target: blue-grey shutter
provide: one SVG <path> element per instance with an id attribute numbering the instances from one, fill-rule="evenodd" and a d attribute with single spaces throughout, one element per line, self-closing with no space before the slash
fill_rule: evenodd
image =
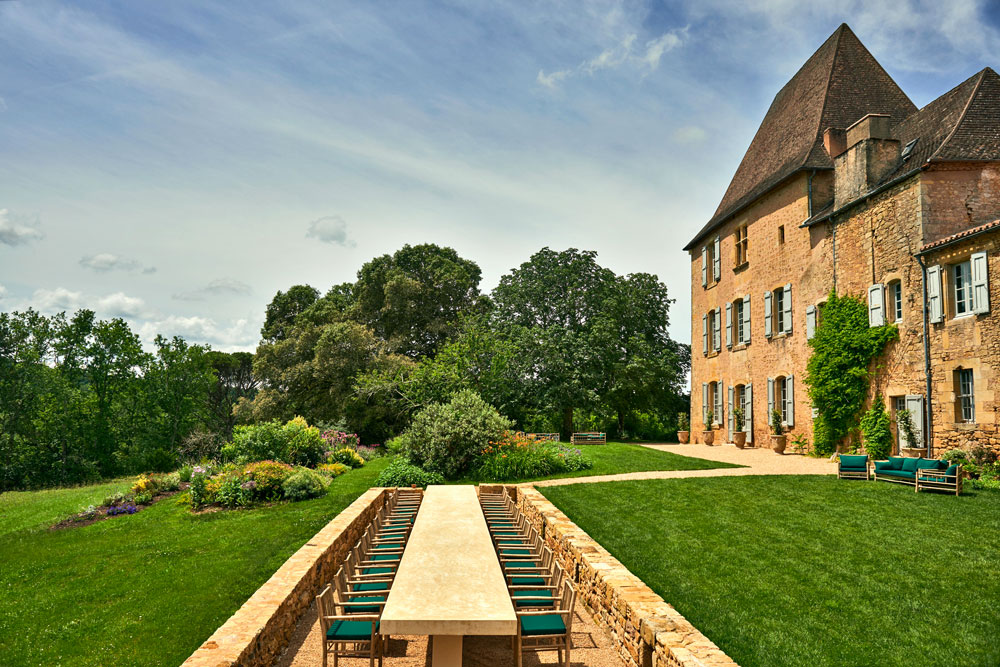
<path id="1" fill-rule="evenodd" d="M 707 423 L 708 403 L 709 396 L 708 387 L 708 383 L 702 383 L 703 389 L 702 414 L 702 421 L 703 425 Z"/>
<path id="2" fill-rule="evenodd" d="M 712 319 L 712 326 L 713 350 L 717 352 L 721 350 L 721 309 L 716 308 L 714 312 L 714 316 Z"/>
<path id="3" fill-rule="evenodd" d="M 733 344 L 733 326 L 732 307 L 732 303 L 726 303 L 726 344 L 727 348 L 732 348 Z"/>
<path id="4" fill-rule="evenodd" d="M 764 306 L 765 328 L 765 337 L 770 338 L 772 335 L 772 296 L 771 292 L 764 292 Z"/>
<path id="5" fill-rule="evenodd" d="M 786 415 L 786 420 L 787 426 L 791 427 L 794 426 L 794 392 L 793 375 L 788 375 L 785 381 L 786 389 L 786 403 L 785 407 Z"/>
<path id="6" fill-rule="evenodd" d="M 709 333 L 708 328 L 708 315 L 703 313 L 703 354 L 707 356 L 708 352 L 708 337 Z"/>
<path id="7" fill-rule="evenodd" d="M 774 378 L 767 378 L 767 405 L 766 422 L 770 427 L 771 421 L 771 416 L 775 408 L 775 395 Z"/>
<path id="8" fill-rule="evenodd" d="M 747 442 L 753 443 L 753 420 L 752 397 L 752 384 L 746 384 L 744 391 L 744 403 L 743 407 L 745 423 L 745 427 L 744 429 L 747 433 Z"/>
<path id="9" fill-rule="evenodd" d="M 702 286 L 706 288 L 708 283 L 707 262 L 707 246 L 703 246 L 701 253 L 702 264 L 701 266 Z"/>
<path id="10" fill-rule="evenodd" d="M 743 339 L 740 340 L 740 343 L 747 344 L 751 342 L 751 320 L 750 295 L 748 294 L 743 297 Z"/>
<path id="11" fill-rule="evenodd" d="M 716 282 L 721 279 L 721 248 L 720 237 L 717 236 L 714 240 L 713 255 L 713 275 Z"/>
<path id="12" fill-rule="evenodd" d="M 728 441 L 732 443 L 734 428 L 734 420 L 733 416 L 734 402 L 734 387 L 730 385 L 728 388 L 728 416 L 727 420 L 728 424 Z"/>
<path id="13" fill-rule="evenodd" d="M 973 312 L 979 314 L 988 313 L 990 309 L 989 298 L 987 252 L 977 252 L 972 255 L 970 260 L 973 294 Z"/>
<path id="14" fill-rule="evenodd" d="M 884 293 L 884 289 L 882 284 L 874 284 L 869 287 L 868 292 L 868 304 L 869 326 L 872 327 L 883 326 L 885 322 Z"/>
<path id="15" fill-rule="evenodd" d="M 808 305 L 806 309 L 806 334 L 807 340 L 812 338 L 815 334 L 816 324 L 816 307 L 813 305 Z"/>
<path id="16" fill-rule="evenodd" d="M 792 331 L 792 287 L 790 283 L 785 285 L 784 290 L 783 307 L 783 311 L 780 315 L 783 319 L 783 332 L 789 335 Z"/>
<path id="17" fill-rule="evenodd" d="M 943 322 L 942 278 L 942 267 L 938 265 L 927 268 L 927 296 L 929 316 L 929 321 L 933 323 Z"/>

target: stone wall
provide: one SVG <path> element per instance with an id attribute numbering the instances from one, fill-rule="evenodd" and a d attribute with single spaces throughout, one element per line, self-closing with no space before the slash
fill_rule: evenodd
<path id="1" fill-rule="evenodd" d="M 518 506 L 540 533 L 560 564 L 573 580 L 579 600 L 592 611 L 596 620 L 609 630 L 618 653 L 629 667 L 735 667 L 736 663 L 645 584 L 535 489 L 531 487 L 507 487 L 516 497 Z"/>
<path id="2" fill-rule="evenodd" d="M 332 520 L 284 563 L 258 590 L 182 664 L 188 667 L 253 667 L 271 665 L 287 644 L 298 621 L 325 584 L 329 583 L 353 546 L 387 499 L 386 489 L 374 488 L 364 493 Z"/>

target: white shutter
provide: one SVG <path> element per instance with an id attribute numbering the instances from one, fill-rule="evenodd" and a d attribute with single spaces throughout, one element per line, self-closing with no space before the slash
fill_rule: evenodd
<path id="1" fill-rule="evenodd" d="M 733 338 L 732 303 L 726 303 L 726 348 L 732 348 L 733 344 Z"/>
<path id="2" fill-rule="evenodd" d="M 702 282 L 702 287 L 707 287 L 708 282 L 707 275 L 708 277 L 707 268 L 707 246 L 703 246 L 701 254 L 702 262 L 701 270 Z"/>
<path id="3" fill-rule="evenodd" d="M 783 312 L 781 315 L 783 319 L 783 332 L 789 335 L 792 331 L 792 287 L 790 283 L 784 286 Z"/>
<path id="4" fill-rule="evenodd" d="M 708 352 L 708 337 L 709 333 L 708 328 L 708 315 L 703 313 L 703 354 L 707 356 Z"/>
<path id="5" fill-rule="evenodd" d="M 734 387 L 730 385 L 728 388 L 728 415 L 727 419 L 728 425 L 728 441 L 732 443 L 734 428 L 734 420 L 733 416 L 734 400 Z"/>
<path id="6" fill-rule="evenodd" d="M 816 307 L 813 305 L 808 305 L 806 309 L 806 334 L 807 340 L 812 338 L 815 334 L 816 324 Z"/>
<path id="7" fill-rule="evenodd" d="M 702 413 L 702 421 L 703 425 L 707 423 L 708 403 L 709 395 L 708 387 L 708 383 L 702 383 L 703 390 Z"/>
<path id="8" fill-rule="evenodd" d="M 871 327 L 883 326 L 885 322 L 884 295 L 884 288 L 882 284 L 874 284 L 869 287 L 868 292 L 868 303 L 869 325 Z"/>
<path id="9" fill-rule="evenodd" d="M 745 430 L 747 433 L 747 442 L 753 442 L 753 422 L 752 399 L 752 384 L 746 384 L 744 391 L 744 407 L 743 405 L 745 424 Z"/>
<path id="10" fill-rule="evenodd" d="M 785 407 L 786 411 L 786 420 L 787 426 L 791 427 L 794 426 L 794 391 L 793 376 L 789 375 L 785 380 L 786 392 L 786 403 Z"/>
<path id="11" fill-rule="evenodd" d="M 916 443 L 910 443 L 909 446 L 915 448 L 920 448 L 924 447 L 924 399 L 923 395 L 907 395 L 905 398 L 905 404 L 906 408 L 910 413 L 914 427 L 914 431 L 917 441 Z"/>
<path id="12" fill-rule="evenodd" d="M 973 294 L 973 312 L 979 314 L 988 313 L 990 309 L 989 298 L 987 252 L 979 252 L 973 254 L 970 261 L 971 265 L 971 270 Z"/>
<path id="13" fill-rule="evenodd" d="M 716 308 L 713 319 L 713 351 L 721 351 L 721 309 Z"/>
<path id="14" fill-rule="evenodd" d="M 771 415 L 775 408 L 775 391 L 774 378 L 767 378 L 767 405 L 766 422 L 769 427 L 771 423 Z"/>
<path id="15" fill-rule="evenodd" d="M 748 294 L 743 297 L 743 340 L 742 338 L 739 343 L 746 344 L 750 343 L 751 337 L 751 320 L 750 299 L 750 295 Z"/>
<path id="16" fill-rule="evenodd" d="M 765 327 L 765 337 L 771 338 L 772 334 L 772 296 L 771 292 L 764 292 L 764 305 Z"/>
<path id="17" fill-rule="evenodd" d="M 713 274 L 715 282 L 721 280 L 721 258 L 720 237 L 717 236 L 714 241 L 713 251 Z"/>
<path id="18" fill-rule="evenodd" d="M 943 321 L 942 278 L 942 267 L 938 265 L 927 268 L 927 293 L 929 316 L 930 323 L 938 323 Z"/>

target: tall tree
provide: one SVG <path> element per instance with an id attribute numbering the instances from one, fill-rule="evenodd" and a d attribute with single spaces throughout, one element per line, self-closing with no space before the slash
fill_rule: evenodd
<path id="1" fill-rule="evenodd" d="M 253 399 L 260 384 L 253 374 L 253 355 L 248 352 L 237 352 L 229 353 L 218 351 L 209 351 L 206 356 L 215 376 L 215 380 L 208 394 L 208 407 L 215 428 L 223 440 L 230 440 L 235 422 L 234 408 L 241 398 Z"/>
<path id="2" fill-rule="evenodd" d="M 319 291 L 308 285 L 295 285 L 286 292 L 278 291 L 266 310 L 265 321 L 260 332 L 263 340 L 270 342 L 280 341 L 284 339 L 300 314 L 305 311 L 319 299 Z"/>

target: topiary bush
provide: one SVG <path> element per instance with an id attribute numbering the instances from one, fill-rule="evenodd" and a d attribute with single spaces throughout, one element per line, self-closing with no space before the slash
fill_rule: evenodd
<path id="1" fill-rule="evenodd" d="M 892 434 L 889 415 L 886 411 L 882 396 L 878 393 L 871 407 L 861 418 L 860 425 L 864 438 L 865 450 L 872 459 L 886 459 L 892 451 Z"/>
<path id="2" fill-rule="evenodd" d="M 475 457 L 492 441 L 497 440 L 514 425 L 472 390 L 464 390 L 453 395 L 449 403 L 438 403 L 428 406 L 417 414 L 408 430 L 402 435 L 403 449 L 410 461 L 428 471 L 439 473 L 447 478 L 455 478 L 470 467 Z"/>
<path id="3" fill-rule="evenodd" d="M 328 480 L 318 473 L 307 468 L 298 468 L 282 483 L 285 499 L 296 501 L 319 497 L 325 494 Z"/>
<path id="4" fill-rule="evenodd" d="M 374 486 L 381 487 L 405 487 L 416 486 L 424 488 L 432 484 L 443 484 L 445 480 L 441 474 L 427 471 L 411 463 L 403 457 L 397 457 L 386 468 L 382 470 L 374 482 Z"/>

